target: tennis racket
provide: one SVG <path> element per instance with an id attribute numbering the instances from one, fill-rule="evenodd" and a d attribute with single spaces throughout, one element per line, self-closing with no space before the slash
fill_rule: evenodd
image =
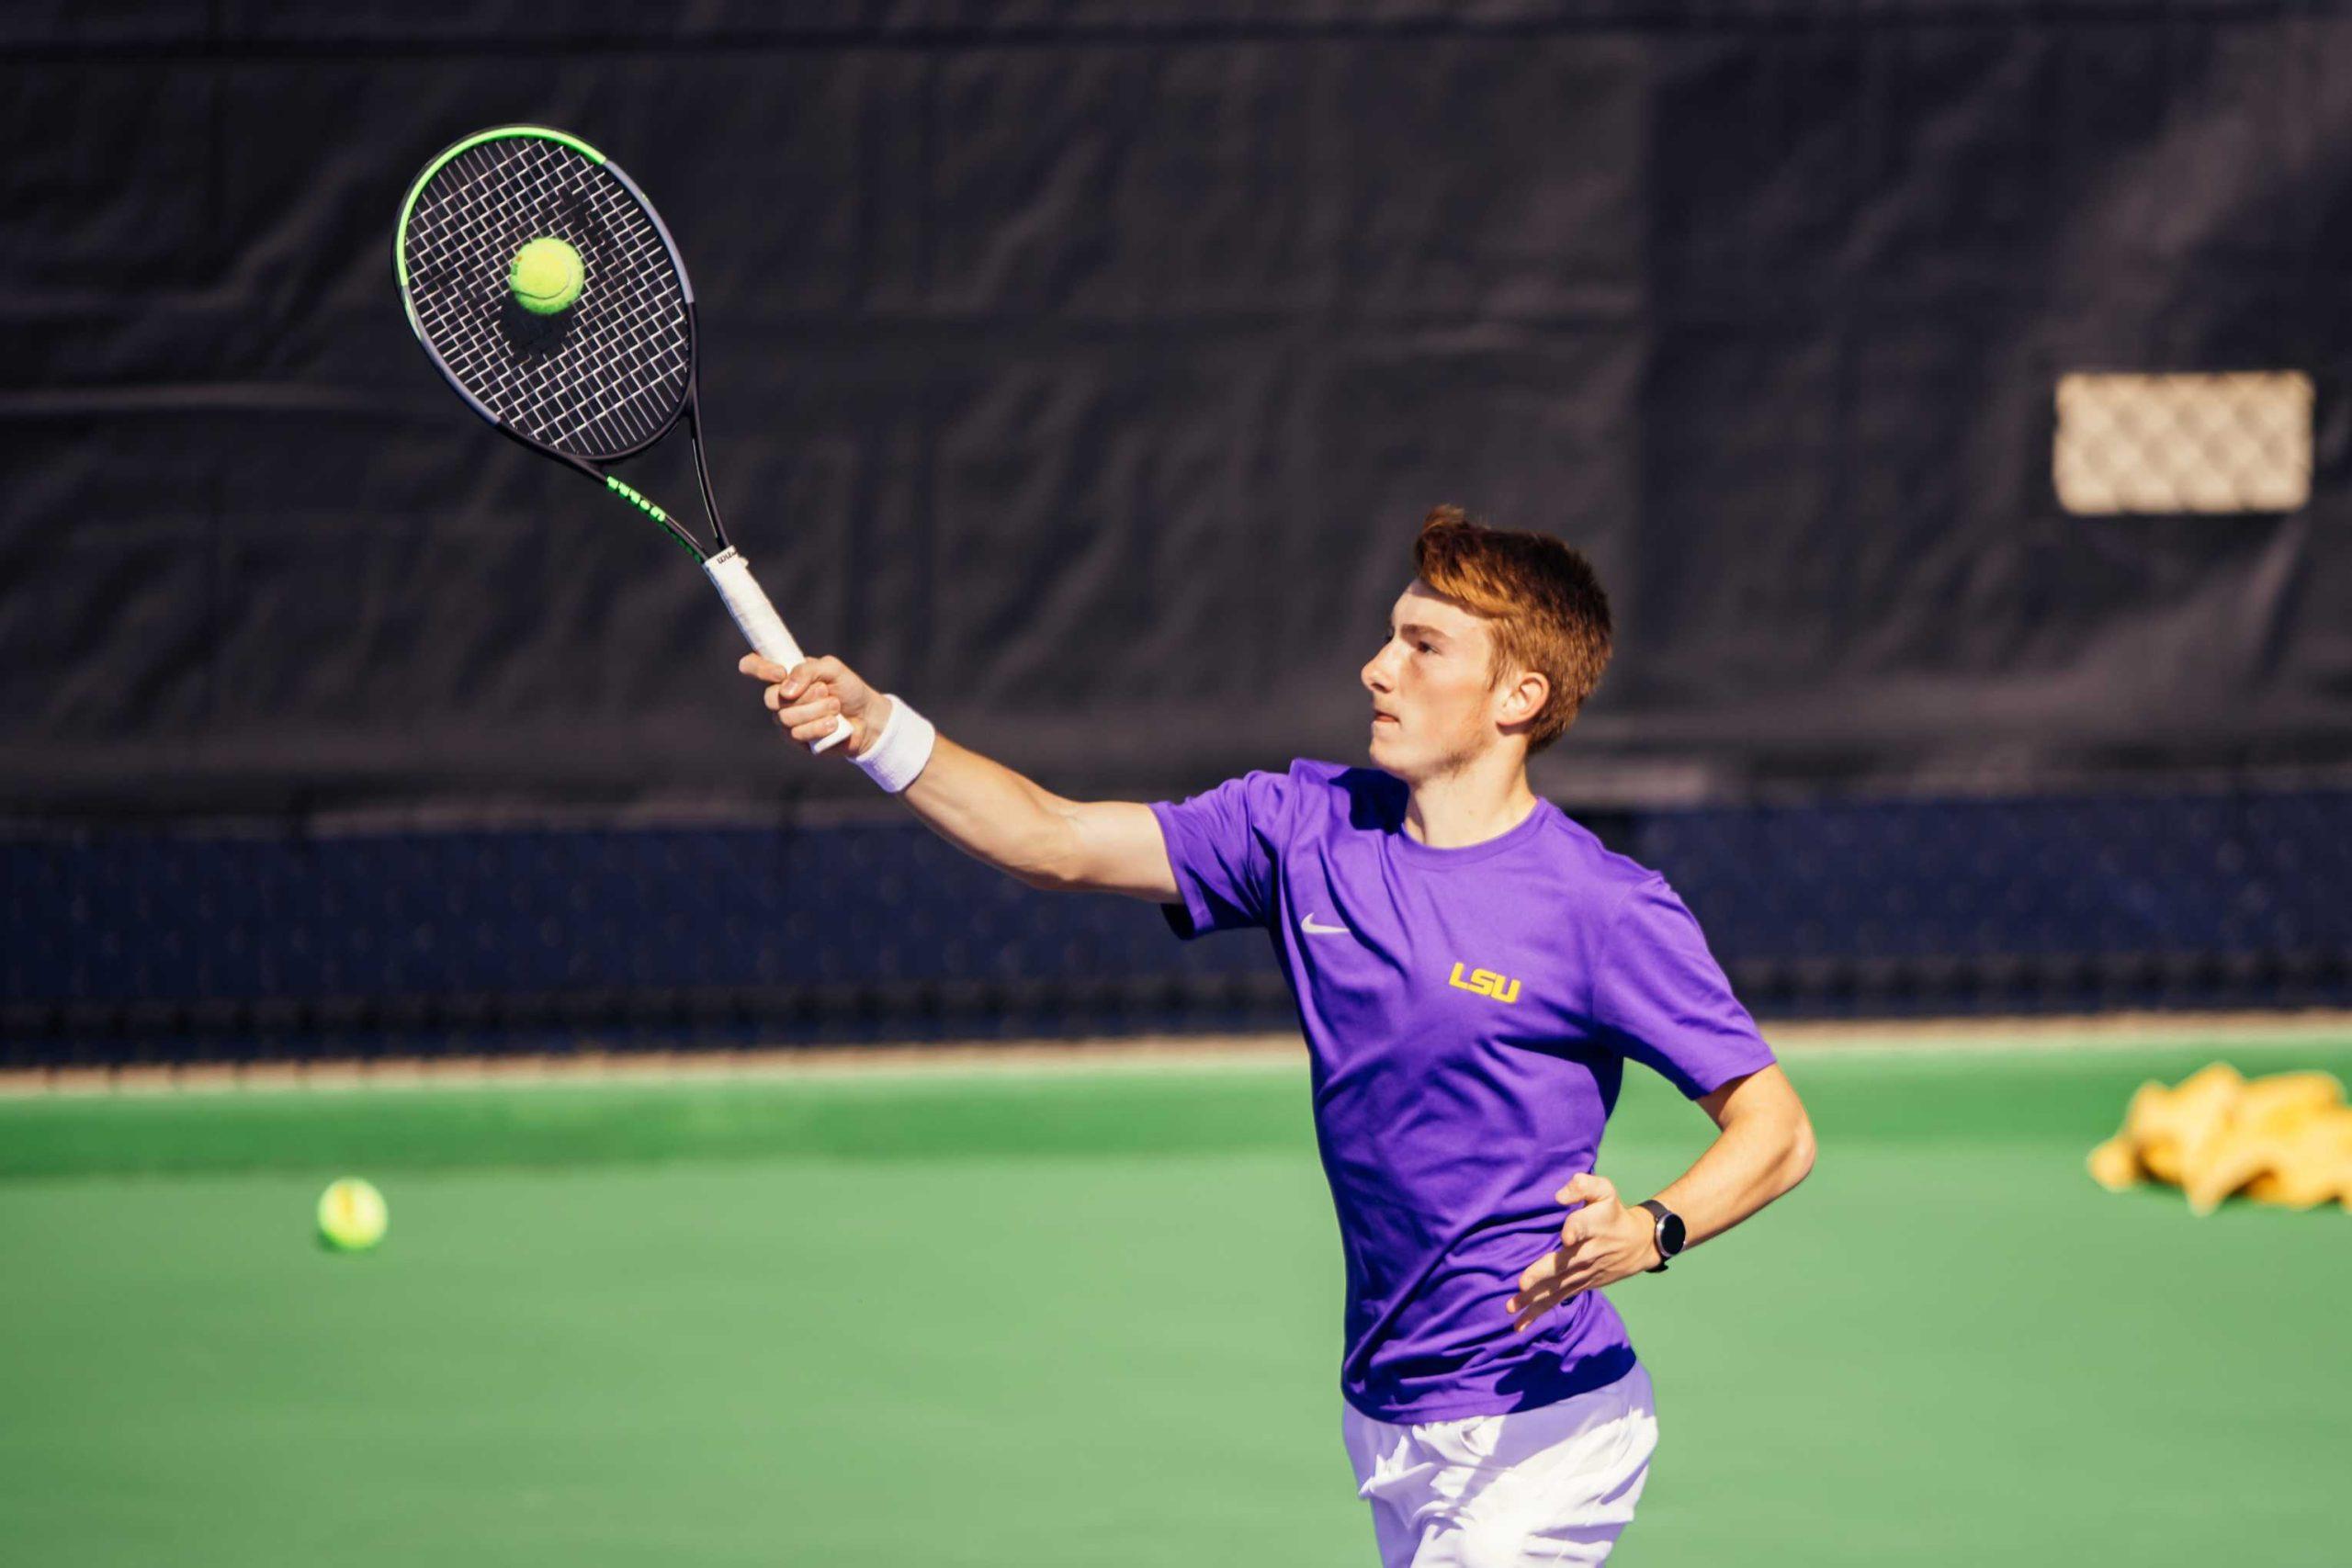
<path id="1" fill-rule="evenodd" d="M 650 201 L 621 169 L 577 138 L 546 128 L 510 125 L 469 135 L 435 155 L 408 190 L 394 241 L 395 271 L 409 321 L 434 365 L 475 412 L 518 444 L 575 469 L 659 525 L 703 567 L 753 649 L 787 669 L 805 656 L 727 535 L 711 483 L 699 425 L 695 309 L 691 285 L 675 244 Z M 666 510 L 608 470 L 650 447 L 684 419 L 713 544 L 709 549 Z M 851 736 L 845 718 L 810 749 L 820 753 Z"/>

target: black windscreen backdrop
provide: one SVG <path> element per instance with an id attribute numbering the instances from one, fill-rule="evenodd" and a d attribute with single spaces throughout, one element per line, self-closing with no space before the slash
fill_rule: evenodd
<path id="1" fill-rule="evenodd" d="M 1070 793 L 1166 794 L 1297 755 L 1360 755 L 1366 659 L 1432 502 L 1560 535 L 1591 554 L 1618 605 L 1620 649 L 1603 692 L 1536 778 L 1555 796 L 1606 802 L 1734 796 L 1775 783 L 1999 787 L 2324 766 L 2352 759 L 2352 536 L 2344 472 L 2346 254 L 2352 254 L 2352 23 L 2294 6 L 899 6 L 337 5 L 216 4 L 13 7 L 3 21 L 0 437 L 0 804 L 19 816 L 737 806 L 871 795 L 851 769 L 798 757 L 767 728 L 717 596 L 660 534 L 574 476 L 509 446 L 463 411 L 407 333 L 390 276 L 395 208 L 426 158 L 464 131 L 519 120 L 574 130 L 631 171 L 675 231 L 702 300 L 705 411 L 729 523 L 801 638 L 911 697 L 952 733 Z M 2060 512 L 2049 479 L 2052 382 L 2067 369 L 2307 369 L 2321 389 L 2313 502 L 2292 516 L 2081 520 Z M 682 437 L 623 473 L 692 515 Z"/>

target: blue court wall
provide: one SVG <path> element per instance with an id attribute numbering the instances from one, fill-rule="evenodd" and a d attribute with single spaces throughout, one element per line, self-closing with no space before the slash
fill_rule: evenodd
<path id="1" fill-rule="evenodd" d="M 1177 942 L 1153 908 L 1115 898 L 1035 893 L 967 859 L 918 827 L 894 823 L 805 829 L 694 827 L 445 832 L 88 832 L 1 840 L 0 1060 L 17 1065 L 532 1050 L 563 1052 L 1288 1028 L 1289 1000 L 1259 932 Z M 1612 846 L 1664 871 L 1694 909 L 1745 1001 L 1770 1018 L 2352 1004 L 2352 790 L 2279 790 L 1953 801 L 1898 800 L 1585 814 Z"/>

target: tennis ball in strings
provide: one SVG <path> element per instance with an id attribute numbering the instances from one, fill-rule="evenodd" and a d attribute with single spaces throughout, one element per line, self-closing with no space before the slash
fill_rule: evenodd
<path id="1" fill-rule="evenodd" d="M 379 1190 L 364 1179 L 347 1178 L 332 1182 L 322 1194 L 317 1204 L 318 1233 L 322 1245 L 335 1251 L 356 1252 L 373 1248 L 385 1235 L 390 1219 L 386 1202 Z"/>
<path id="2" fill-rule="evenodd" d="M 536 314 L 551 315 L 571 308 L 580 295 L 585 275 L 578 251 L 561 239 L 540 236 L 528 242 L 516 252 L 510 269 L 509 288 L 520 306 Z"/>

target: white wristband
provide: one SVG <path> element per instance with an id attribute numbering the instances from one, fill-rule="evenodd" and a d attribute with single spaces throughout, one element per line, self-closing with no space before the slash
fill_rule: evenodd
<path id="1" fill-rule="evenodd" d="M 897 795 L 912 784 L 927 765 L 934 747 L 937 733 L 932 724 L 898 695 L 885 694 L 891 705 L 891 715 L 874 744 L 853 761 L 887 793 Z"/>

